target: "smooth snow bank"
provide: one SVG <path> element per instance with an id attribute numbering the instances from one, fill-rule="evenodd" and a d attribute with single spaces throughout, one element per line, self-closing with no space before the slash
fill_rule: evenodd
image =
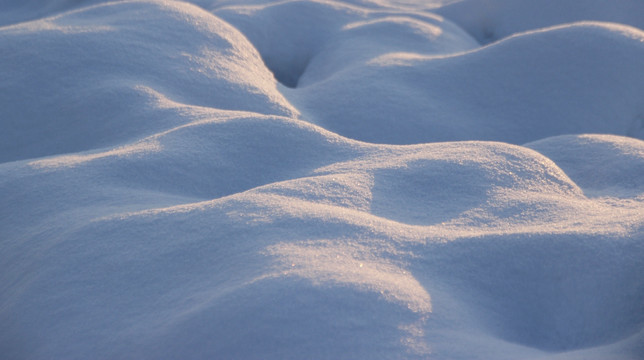
<path id="1" fill-rule="evenodd" d="M 3 209 L 4 252 L 2 262 L 12 270 L 4 273 L 3 347 L 18 357 L 31 358 L 205 358 L 224 355 L 231 358 L 345 358 L 366 355 L 376 358 L 539 358 L 545 354 L 607 345 L 598 353 L 626 359 L 641 353 L 637 345 L 644 322 L 641 300 L 643 295 L 642 195 L 625 199 L 613 197 L 590 198 L 552 161 L 531 149 L 499 143 L 473 142 L 402 146 L 372 145 L 351 141 L 298 121 L 272 117 L 253 118 L 213 112 L 212 119 L 155 135 L 156 151 L 122 155 L 118 153 L 69 163 L 68 155 L 3 165 L 1 195 L 15 206 Z M 618 137 L 598 138 L 643 162 L 642 142 Z M 573 165 L 567 165 L 581 183 L 594 175 L 577 171 Z M 603 151 L 579 143 L 591 160 Z M 233 141 L 246 136 L 249 142 Z"/>
<path id="2" fill-rule="evenodd" d="M 284 89 L 283 93 L 302 113 L 303 118 L 339 134 L 363 141 L 401 144 L 463 140 L 493 140 L 519 144 L 557 135 L 581 133 L 606 133 L 643 138 L 641 94 L 644 90 L 644 32 L 640 29 L 620 24 L 603 22 L 577 22 L 536 29 L 526 32 L 513 31 L 502 41 L 480 48 L 473 38 L 446 18 L 424 11 L 369 9 L 335 2 L 287 1 L 264 5 L 215 7 L 215 13 L 239 28 L 257 48 L 265 62 L 279 81 L 295 90 Z"/>
<path id="3" fill-rule="evenodd" d="M 425 12 L 409 12 L 398 10 L 368 9 L 332 1 L 308 1 L 297 0 L 250 6 L 232 6 L 216 7 L 213 12 L 241 30 L 257 48 L 268 67 L 272 70 L 279 81 L 290 87 L 302 87 L 321 81 L 343 70 L 350 71 L 376 57 L 387 53 L 412 51 L 423 54 L 446 54 L 472 49 L 478 45 L 468 34 L 440 16 Z"/>
<path id="4" fill-rule="evenodd" d="M 586 191 L 599 194 L 604 193 L 616 196 L 623 192 L 629 195 L 638 195 L 644 192 L 644 182 L 641 177 L 644 173 L 644 143 L 630 138 L 625 138 L 608 135 L 584 135 L 580 136 L 565 136 L 550 138 L 524 145 L 538 151 L 554 160 L 574 181 Z"/>
<path id="5" fill-rule="evenodd" d="M 578 23 L 521 34 L 480 49 L 450 56 L 431 56 L 414 53 L 390 53 L 371 60 L 364 66 L 347 71 L 323 81 L 287 94 L 307 118 L 332 131 L 359 140 L 381 143 L 419 143 L 433 141 L 476 140 L 493 140 L 519 144 L 551 136 L 575 133 L 606 133 L 643 137 L 641 95 L 644 89 L 644 32 L 636 28 L 604 23 Z"/>
<path id="6" fill-rule="evenodd" d="M 482 48 L 452 21 L 428 11 L 440 11 L 443 3 L 379 0 L 360 2 L 289 1 L 248 5 L 256 1 L 196 1 L 201 8 L 181 1 L 69 1 L 10 3 L 0 31 L 0 340 L 2 359 L 563 359 L 630 360 L 644 358 L 644 178 L 642 30 L 614 23 L 574 23 L 517 34 Z"/>
<path id="7" fill-rule="evenodd" d="M 45 2 L 40 0 L 6 0 L 0 3 L 0 26 L 4 26 L 32 20 L 52 15 L 58 12 L 71 9 L 75 5 L 84 0 L 50 0 Z"/>
<path id="8" fill-rule="evenodd" d="M 3 70 L 3 85 L 0 89 L 2 128 L 0 132 L 0 162 L 83 150 L 110 145 L 149 134 L 151 129 L 160 130 L 183 122 L 181 113 L 166 111 L 168 101 L 233 110 L 255 111 L 269 114 L 292 115 L 296 112 L 277 90 L 275 81 L 255 50 L 238 31 L 214 16 L 194 6 L 179 2 L 137 1 L 94 6 L 52 17 L 0 28 L 0 66 Z"/>
<path id="9" fill-rule="evenodd" d="M 498 40 L 516 33 L 564 24 L 582 21 L 597 21 L 618 23 L 644 29 L 644 3 L 638 0 L 586 0 L 582 3 L 575 0 L 458 0 L 447 3 L 443 6 L 435 8 L 429 4 L 433 11 L 453 21 L 466 30 L 483 44 Z"/>

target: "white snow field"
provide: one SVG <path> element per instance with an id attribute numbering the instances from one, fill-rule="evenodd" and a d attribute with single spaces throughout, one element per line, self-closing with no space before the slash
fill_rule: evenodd
<path id="1" fill-rule="evenodd" d="M 644 2 L 640 0 L 270 0 L 120 1 L 78 0 L 3 0 L 0 7 L 0 359 L 321 359 L 644 360 Z"/>

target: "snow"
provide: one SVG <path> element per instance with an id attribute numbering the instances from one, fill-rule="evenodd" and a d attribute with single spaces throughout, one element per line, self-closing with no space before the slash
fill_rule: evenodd
<path id="1" fill-rule="evenodd" d="M 603 359 L 644 359 L 644 29 L 644 4 L 637 1 L 566 1 L 446 0 L 264 1 L 242 0 L 12 1 L 0 3 L 0 352 L 5 359 Z"/>

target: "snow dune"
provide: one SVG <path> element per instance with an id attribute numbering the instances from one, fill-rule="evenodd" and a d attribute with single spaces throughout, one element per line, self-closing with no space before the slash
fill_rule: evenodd
<path id="1" fill-rule="evenodd" d="M 278 1 L 59 1 L 45 3 L 9 1 L 0 6 L 0 224 L 0 351 L 6 359 L 626 359 L 644 359 L 644 91 L 644 32 L 638 14 L 644 14 L 644 5 L 634 2 L 589 2 L 588 8 L 576 12 L 573 2 L 530 1 Z"/>

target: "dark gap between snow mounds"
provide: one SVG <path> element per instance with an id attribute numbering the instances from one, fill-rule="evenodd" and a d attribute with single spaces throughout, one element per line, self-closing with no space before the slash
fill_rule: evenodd
<path id="1" fill-rule="evenodd" d="M 306 59 L 301 59 L 303 56 L 294 53 L 290 58 L 285 60 L 269 57 L 262 55 L 262 59 L 267 68 L 272 72 L 276 80 L 283 85 L 289 88 L 296 88 L 300 78 L 308 66 L 310 59 L 309 55 L 304 58 Z"/>
<path id="2" fill-rule="evenodd" d="M 312 60 L 345 25 L 352 22 L 365 20 L 375 15 L 384 16 L 384 12 L 376 14 L 366 9 L 340 3 L 331 3 L 318 1 L 297 0 L 253 6 L 252 11 L 244 11 L 237 7 L 222 7 L 212 13 L 230 24 L 243 34 L 258 51 L 266 66 L 274 75 L 275 79 L 283 85 L 290 88 L 297 88 L 301 77 L 307 69 Z"/>

